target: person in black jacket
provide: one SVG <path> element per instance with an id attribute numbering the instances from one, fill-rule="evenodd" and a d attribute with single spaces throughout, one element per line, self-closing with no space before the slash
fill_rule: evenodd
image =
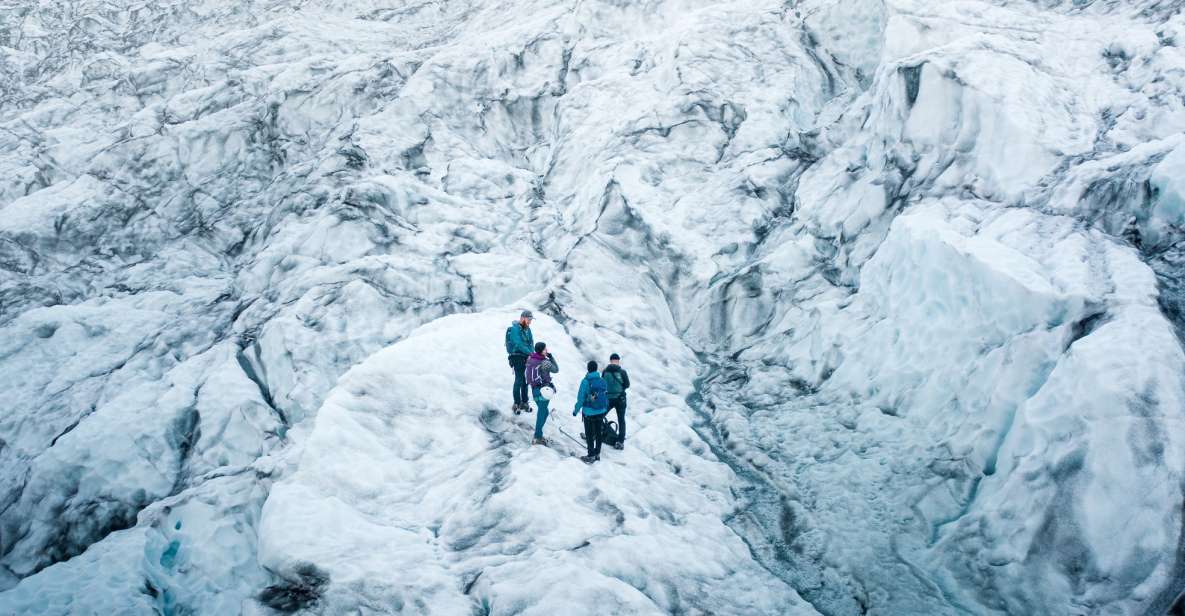
<path id="1" fill-rule="evenodd" d="M 616 449 L 623 449 L 626 436 L 626 423 L 625 416 L 627 404 L 626 390 L 631 386 L 627 371 L 620 366 L 620 356 L 614 352 L 610 357 L 610 363 L 602 373 L 602 378 L 606 381 L 608 392 L 609 408 L 616 411 L 618 431 L 618 441 L 612 446 Z"/>

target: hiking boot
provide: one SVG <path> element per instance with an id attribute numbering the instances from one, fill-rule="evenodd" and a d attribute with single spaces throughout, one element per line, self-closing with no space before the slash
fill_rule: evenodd
<path id="1" fill-rule="evenodd" d="M 586 456 L 581 456 L 580 460 L 585 463 L 590 465 L 594 463 L 599 460 L 599 456 Z"/>
<path id="2" fill-rule="evenodd" d="M 532 445 L 547 445 L 547 440 L 546 442 L 545 438 L 540 437 L 538 438 L 533 438 L 532 443 Z"/>
<path id="3" fill-rule="evenodd" d="M 623 450 L 624 446 L 624 442 L 622 441 L 618 441 L 618 442 L 613 444 L 612 447 L 617 450 Z"/>
<path id="4" fill-rule="evenodd" d="M 528 404 L 523 404 L 522 407 L 522 411 L 525 413 L 532 413 L 534 409 Z"/>
<path id="5" fill-rule="evenodd" d="M 513 413 L 518 416 L 521 412 L 521 406 L 518 404 L 514 404 L 512 407 Z"/>

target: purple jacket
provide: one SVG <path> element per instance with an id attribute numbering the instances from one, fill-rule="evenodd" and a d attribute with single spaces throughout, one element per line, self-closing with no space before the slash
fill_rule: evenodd
<path id="1" fill-rule="evenodd" d="M 541 385 L 548 385 L 552 384 L 551 374 L 559 372 L 558 365 L 554 357 L 533 352 L 528 356 L 525 370 L 526 378 L 528 383 L 534 385 L 541 382 Z"/>

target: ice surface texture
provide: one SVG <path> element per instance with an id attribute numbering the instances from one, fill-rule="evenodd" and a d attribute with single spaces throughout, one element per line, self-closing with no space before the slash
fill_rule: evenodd
<path id="1" fill-rule="evenodd" d="M 0 5 L 0 613 L 305 613 L 1164 614 L 1185 584 L 1185 355 L 1180 344 L 1185 318 L 1185 17 L 1173 2 L 867 1 L 639 2 L 473 1 L 434 3 L 69 0 Z M 622 353 L 632 378 L 630 445 L 589 468 L 570 457 L 580 449 L 555 430 L 580 431 L 567 413 L 584 360 Z M 528 446 L 533 416 L 512 417 L 500 334 L 521 307 L 537 310 L 537 337 L 554 345 L 562 367 L 549 448 Z"/>

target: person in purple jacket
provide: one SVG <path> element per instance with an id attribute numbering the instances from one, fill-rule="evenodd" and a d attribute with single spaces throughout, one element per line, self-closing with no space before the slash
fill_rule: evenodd
<path id="1" fill-rule="evenodd" d="M 547 352 L 545 342 L 536 342 L 534 346 L 534 352 L 527 358 L 525 366 L 525 377 L 530 386 L 538 411 L 532 444 L 547 444 L 542 432 L 549 414 L 549 401 L 555 390 L 551 375 L 559 371 L 558 364 L 551 352 Z"/>

